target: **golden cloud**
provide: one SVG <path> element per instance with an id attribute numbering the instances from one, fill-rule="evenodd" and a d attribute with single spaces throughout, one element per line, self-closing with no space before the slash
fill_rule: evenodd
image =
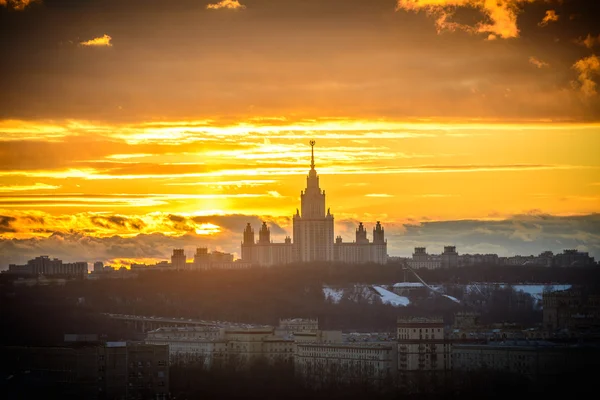
<path id="1" fill-rule="evenodd" d="M 30 5 L 34 3 L 38 3 L 42 1 L 40 0 L 0 0 L 0 6 L 2 6 L 16 10 L 21 11 L 23 10 Z"/>
<path id="2" fill-rule="evenodd" d="M 432 16 L 436 17 L 436 26 L 439 32 L 443 30 L 451 30 L 449 31 L 462 30 L 471 33 L 482 33 L 487 34 L 488 39 L 503 38 L 514 38 L 519 36 L 519 30 L 517 26 L 517 15 L 521 10 L 521 5 L 543 0 L 499 0 L 495 1 L 483 0 L 397 0 L 397 11 L 401 10 L 417 12 L 422 10 Z M 472 8 L 479 10 L 485 19 L 491 21 L 490 23 L 480 22 L 475 26 L 472 26 L 451 21 L 454 11 L 457 7 Z"/>
<path id="3" fill-rule="evenodd" d="M 547 10 L 545 15 L 541 22 L 537 25 L 541 27 L 547 26 L 550 22 L 555 22 L 559 20 L 559 17 L 554 10 Z"/>
<path id="4" fill-rule="evenodd" d="M 538 68 L 545 68 L 549 67 L 549 64 L 536 58 L 532 56 L 529 58 L 529 62 L 534 65 Z"/>
<path id="5" fill-rule="evenodd" d="M 81 46 L 92 47 L 112 47 L 112 42 L 111 44 L 112 37 L 106 34 L 105 34 L 101 37 L 93 38 L 93 39 L 86 41 L 80 43 Z"/>
<path id="6" fill-rule="evenodd" d="M 221 0 L 220 2 L 212 4 L 208 4 L 206 8 L 209 9 L 245 9 L 246 7 L 247 6 L 240 4 L 239 0 Z"/>
<path id="7" fill-rule="evenodd" d="M 592 55 L 576 62 L 573 67 L 579 74 L 578 79 L 580 92 L 586 97 L 592 97 L 597 95 L 596 87 L 597 85 L 593 78 L 594 75 L 600 75 L 600 59 L 598 56 Z"/>

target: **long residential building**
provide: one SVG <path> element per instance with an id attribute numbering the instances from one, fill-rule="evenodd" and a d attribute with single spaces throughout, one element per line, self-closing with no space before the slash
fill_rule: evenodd
<path id="1" fill-rule="evenodd" d="M 377 386 L 381 386 L 392 383 L 395 375 L 397 359 L 395 343 L 330 343 L 306 342 L 296 344 L 296 354 L 294 360 L 295 374 L 310 383 L 316 385 L 335 383 L 360 382 L 368 383 Z"/>
<path id="2" fill-rule="evenodd" d="M 52 259 L 48 256 L 40 256 L 28 261 L 26 265 L 20 265 L 10 264 L 9 266 L 8 273 L 13 274 L 33 276 L 43 275 L 47 276 L 52 275 L 80 278 L 87 276 L 88 272 L 88 262 L 83 262 L 65 263 L 61 260 L 56 258 Z"/>

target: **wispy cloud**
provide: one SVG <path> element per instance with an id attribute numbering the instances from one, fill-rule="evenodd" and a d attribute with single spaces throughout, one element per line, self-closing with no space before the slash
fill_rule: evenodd
<path id="1" fill-rule="evenodd" d="M 387 198 L 394 197 L 394 196 L 390 194 L 378 193 L 373 193 L 369 194 L 365 194 L 365 197 L 370 197 L 383 198 Z"/>
<path id="2" fill-rule="evenodd" d="M 5 6 L 3 7 L 11 8 L 18 11 L 22 11 L 23 10 L 29 6 L 34 3 L 41 3 L 41 0 L 0 0 L 0 6 Z"/>
<path id="3" fill-rule="evenodd" d="M 532 56 L 529 58 L 529 62 L 535 66 L 540 69 L 549 67 L 549 64 L 546 62 L 540 60 Z"/>
<path id="4" fill-rule="evenodd" d="M 208 4 L 206 8 L 209 9 L 242 9 L 246 8 L 246 6 L 242 4 L 237 0 L 222 0 L 220 1 L 221 2 Z"/>
<path id="5" fill-rule="evenodd" d="M 112 47 L 112 42 L 111 44 L 112 37 L 106 34 L 105 33 L 102 37 L 98 37 L 91 39 L 87 41 L 80 42 L 80 46 L 89 47 Z"/>
<path id="6" fill-rule="evenodd" d="M 596 36 L 591 36 L 593 35 L 589 34 L 584 38 L 581 38 L 581 37 L 576 40 L 575 41 L 576 44 L 587 47 L 589 49 L 591 49 L 596 46 L 600 44 L 600 35 Z"/>
<path id="7" fill-rule="evenodd" d="M 227 187 L 231 186 L 238 187 L 242 187 L 246 186 L 253 187 L 268 185 L 273 184 L 279 182 L 276 180 L 252 180 L 243 179 L 239 180 L 219 181 L 182 182 L 176 183 L 168 183 L 164 185 L 169 186 L 199 186 L 222 187 Z"/>
<path id="8" fill-rule="evenodd" d="M 61 186 L 44 184 L 42 183 L 36 183 L 32 185 L 22 185 L 4 186 L 0 186 L 0 192 L 13 192 L 23 191 L 46 190 L 53 190 L 61 188 Z"/>
<path id="9" fill-rule="evenodd" d="M 600 74 L 600 57 L 593 55 L 582 59 L 576 62 L 573 67 L 579 74 L 578 79 L 579 89 L 584 96 L 589 98 L 597 95 L 596 83 L 592 78 Z"/>
<path id="10" fill-rule="evenodd" d="M 538 26 L 542 27 L 546 26 L 551 22 L 555 22 L 559 20 L 559 15 L 557 15 L 555 10 L 547 10 L 545 14 L 545 15 L 540 23 L 538 23 Z"/>

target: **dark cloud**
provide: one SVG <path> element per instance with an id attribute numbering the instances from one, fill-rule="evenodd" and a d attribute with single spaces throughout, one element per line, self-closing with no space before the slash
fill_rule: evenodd
<path id="1" fill-rule="evenodd" d="M 17 218 L 10 216 L 6 216 L 0 215 L 0 233 L 9 233 L 17 231 L 12 227 L 11 226 L 12 223 L 16 222 Z"/>
<path id="2" fill-rule="evenodd" d="M 565 249 L 576 248 L 587 252 L 600 259 L 600 214 L 564 217 L 532 213 L 497 221 L 474 220 L 426 222 L 417 224 L 383 223 L 388 241 L 388 254 L 409 256 L 415 247 L 426 246 L 429 253 L 441 253 L 444 245 L 455 245 L 460 253 L 496 253 L 502 256 L 518 254 L 525 255 L 536 255 L 546 250 L 561 252 Z M 14 239 L 0 239 L 0 268 L 5 268 L 10 263 L 21 263 L 38 255 L 46 254 L 69 261 L 86 261 L 122 259 L 169 259 L 173 248 L 184 248 L 188 257 L 192 257 L 196 247 L 206 247 L 239 254 L 243 228 L 249 221 L 257 233 L 262 220 L 267 221 L 276 242 L 282 241 L 285 234 L 290 234 L 277 220 L 270 217 L 234 215 L 230 216 L 214 216 L 186 218 L 181 224 L 185 227 L 192 223 L 211 223 L 221 226 L 221 232 L 214 235 L 199 235 L 187 233 L 177 236 L 165 235 L 161 233 L 141 234 L 131 237 L 112 236 L 98 238 L 84 232 L 56 232 L 46 238 Z M 341 220 L 336 222 L 336 233 L 351 239 L 357 225 L 357 221 Z M 16 222 L 14 217 L 0 217 L 0 228 L 8 228 Z M 363 221 L 370 233 L 374 221 Z"/>
<path id="3" fill-rule="evenodd" d="M 597 33 L 598 2 L 576 0 L 552 5 L 558 15 L 581 14 L 576 22 L 564 17 L 542 29 L 537 25 L 549 8 L 545 2 L 526 3 L 518 17 L 520 39 L 487 41 L 461 32 L 437 34 L 431 20 L 421 13 L 394 12 L 394 2 L 386 0 L 275 1 L 259 0 L 244 2 L 245 12 L 212 12 L 205 9 L 208 2 L 187 0 L 172 2 L 146 0 L 118 1 L 54 1 L 18 13 L 0 12 L 0 35 L 12 38 L 0 44 L 0 53 L 7 62 L 0 66 L 4 84 L 0 107 L 0 118 L 74 118 L 111 121 L 128 119 L 179 118 L 199 115 L 277 115 L 283 113 L 321 114 L 402 117 L 411 116 L 521 118 L 562 118 L 598 120 L 598 103 L 582 102 L 569 85 L 576 76 L 571 65 L 588 54 L 588 49 L 573 44 L 574 39 Z M 109 51 L 89 51 L 71 43 L 106 34 L 112 36 L 114 44 Z M 553 68 L 542 72 L 526 67 L 532 55 L 549 63 Z"/>

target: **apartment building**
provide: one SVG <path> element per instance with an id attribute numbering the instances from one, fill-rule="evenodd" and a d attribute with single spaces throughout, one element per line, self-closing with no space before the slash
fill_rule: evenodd
<path id="1" fill-rule="evenodd" d="M 294 360 L 295 375 L 314 385 L 350 382 L 363 382 L 377 386 L 381 386 L 392 383 L 395 375 L 397 359 L 395 343 L 328 343 L 308 342 L 304 343 L 298 342 L 296 346 L 296 352 Z"/>

